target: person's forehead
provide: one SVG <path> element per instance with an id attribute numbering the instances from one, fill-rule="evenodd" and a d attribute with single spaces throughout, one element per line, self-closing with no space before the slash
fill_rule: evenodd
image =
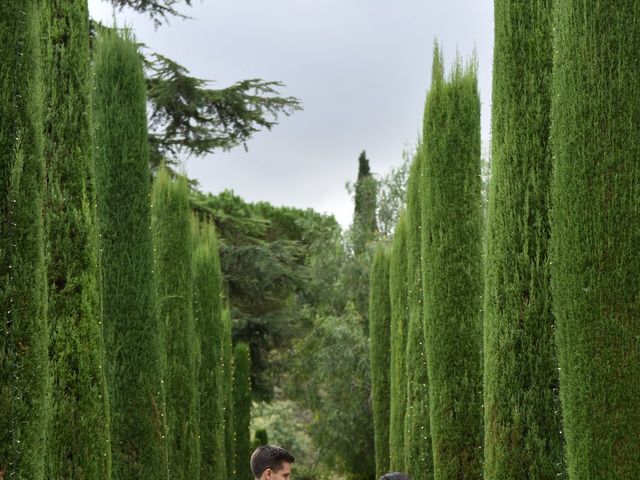
<path id="1" fill-rule="evenodd" d="M 279 473 L 289 473 L 291 470 L 291 463 L 284 461 L 282 463 L 282 468 L 281 468 Z"/>

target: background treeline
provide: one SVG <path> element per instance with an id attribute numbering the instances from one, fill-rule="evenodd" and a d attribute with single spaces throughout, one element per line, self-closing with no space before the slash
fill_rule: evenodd
<path id="1" fill-rule="evenodd" d="M 397 224 L 389 255 L 390 269 L 371 269 L 371 354 L 377 476 L 388 469 L 408 471 L 414 479 L 635 479 L 640 473 L 640 442 L 638 434 L 638 323 L 640 284 L 637 279 L 640 199 L 640 160 L 635 133 L 640 124 L 640 104 L 625 94 L 639 89 L 636 49 L 640 43 L 639 10 L 623 11 L 615 5 L 596 2 L 495 0 L 495 41 L 493 75 L 491 174 L 487 192 L 482 196 L 478 94 L 474 60 L 465 66 L 458 56 L 448 75 L 436 45 L 421 137 L 410 172 L 406 211 Z"/>

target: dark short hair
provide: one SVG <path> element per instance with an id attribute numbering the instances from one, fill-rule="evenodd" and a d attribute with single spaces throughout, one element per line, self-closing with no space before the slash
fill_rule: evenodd
<path id="1" fill-rule="evenodd" d="M 252 472 L 255 478 L 259 479 L 266 470 L 270 469 L 277 472 L 282 468 L 284 462 L 293 463 L 295 460 L 294 456 L 284 449 L 278 446 L 268 445 L 257 447 L 257 449 L 252 454 L 250 462 Z"/>
<path id="2" fill-rule="evenodd" d="M 392 472 L 384 475 L 379 479 L 382 480 L 410 480 L 410 478 L 407 474 L 396 472 Z"/>

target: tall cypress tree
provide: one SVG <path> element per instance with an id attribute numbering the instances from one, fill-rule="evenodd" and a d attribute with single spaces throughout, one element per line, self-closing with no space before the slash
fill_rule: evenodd
<path id="1" fill-rule="evenodd" d="M 404 434 L 404 470 L 408 472 L 414 480 L 433 480 L 433 461 L 429 415 L 429 396 L 423 313 L 423 284 L 421 258 L 421 248 L 422 212 L 423 200 L 421 191 L 424 150 L 422 145 L 419 145 L 411 168 L 407 186 L 407 266 L 409 315 L 406 345 L 406 393 L 407 397 Z"/>
<path id="2" fill-rule="evenodd" d="M 200 359 L 198 371 L 198 383 L 201 455 L 201 479 L 224 479 L 226 475 L 226 458 L 224 444 L 224 396 L 223 337 L 224 329 L 222 313 L 222 279 L 216 234 L 213 225 L 205 224 L 199 226 L 197 244 L 194 253 L 194 292 L 193 305 L 196 330 L 200 347 Z"/>
<path id="3" fill-rule="evenodd" d="M 425 157 L 423 191 L 424 200 L 422 236 L 425 329 L 430 403 L 430 416 L 435 478 L 443 480 L 463 478 L 471 480 L 481 478 L 482 436 L 482 330 L 480 308 L 482 282 L 481 257 L 480 138 L 480 109 L 475 62 L 465 69 L 459 57 L 449 78 L 445 78 L 440 51 L 435 45 L 432 82 L 425 109 L 424 138 Z"/>
<path id="4" fill-rule="evenodd" d="M 355 203 L 353 223 L 353 246 L 355 254 L 360 254 L 364 252 L 368 243 L 374 239 L 377 230 L 376 219 L 377 191 L 377 183 L 371 172 L 369 161 L 364 150 L 362 151 L 358 160 L 359 165 L 357 180 L 355 186 Z"/>
<path id="5" fill-rule="evenodd" d="M 407 223 L 405 214 L 402 214 L 395 228 L 394 238 L 390 258 L 390 276 L 389 285 L 391 313 L 390 338 L 390 413 L 389 436 L 390 470 L 399 471 L 404 471 L 404 435 L 407 392 L 405 356 L 409 313 L 408 294 L 408 284 Z"/>
<path id="6" fill-rule="evenodd" d="M 235 460 L 235 479 L 250 479 L 252 476 L 249 461 L 251 454 L 250 427 L 251 403 L 250 364 L 250 355 L 248 346 L 244 343 L 240 343 L 235 346 L 234 353 L 233 410 L 234 416 L 234 433 L 235 446 L 234 450 Z"/>
<path id="7" fill-rule="evenodd" d="M 369 325 L 370 343 L 370 352 L 374 425 L 374 440 L 376 471 L 377 476 L 384 474 L 389 468 L 389 433 L 390 411 L 390 347 L 391 309 L 389 289 L 389 254 L 385 245 L 379 244 L 376 250 L 371 268 L 370 281 Z"/>
<path id="8" fill-rule="evenodd" d="M 548 257 L 549 225 L 548 217 L 551 158 L 549 143 L 552 65 L 551 24 L 551 1 L 523 2 L 512 0 L 496 0 L 492 117 L 492 173 L 488 203 L 488 220 L 485 261 L 484 346 L 485 478 L 498 480 L 521 479 L 555 479 L 561 471 L 563 449 L 557 398 L 558 379 L 555 352 Z"/>
<path id="9" fill-rule="evenodd" d="M 223 381 L 224 430 L 224 450 L 226 459 L 227 475 L 227 480 L 231 480 L 235 479 L 234 473 L 235 463 L 234 432 L 233 391 L 233 357 L 232 334 L 232 323 L 229 309 L 225 308 L 223 312 L 222 359 Z"/>
<path id="10" fill-rule="evenodd" d="M 104 367 L 104 353 L 98 285 L 99 277 L 97 236 L 95 222 L 95 190 L 91 96 L 91 69 L 89 61 L 89 20 L 86 0 L 51 0 L 43 3 L 44 42 L 45 144 L 46 173 L 45 224 L 47 238 L 48 314 L 50 325 L 49 353 L 52 381 L 52 412 L 46 463 L 49 478 L 109 479 L 111 475 L 111 454 L 109 442 L 108 400 Z"/>
<path id="11" fill-rule="evenodd" d="M 640 1 L 584 2 L 561 0 L 555 2 L 554 79 L 552 89 L 552 150 L 555 158 L 551 194 L 552 202 L 551 270 L 560 375 L 560 386 L 569 478 L 573 480 L 600 479 L 630 480 L 640 478 L 640 350 L 638 340 L 640 336 L 640 254 L 640 188 L 640 104 L 637 100 L 640 84 L 638 72 L 638 50 L 640 46 Z"/>
<path id="12" fill-rule="evenodd" d="M 39 3 L 35 1 L 13 2 L 3 5 L 0 21 L 0 175 L 0 350 L 0 478 L 44 480 L 44 463 L 48 376 L 46 304 L 46 286 L 42 208 L 44 183 L 42 105 L 40 47 Z"/>
<path id="13" fill-rule="evenodd" d="M 96 180 L 98 225 L 101 232 L 103 317 L 105 342 L 108 364 L 107 375 L 112 416 L 111 432 L 114 479 L 168 478 L 165 435 L 164 400 L 161 365 L 161 340 L 153 277 L 153 254 L 149 195 L 151 191 L 146 110 L 146 90 L 140 55 L 133 40 L 126 33 L 124 38 L 107 31 L 99 39 L 94 56 L 95 74 L 94 113 L 96 129 Z"/>
<path id="14" fill-rule="evenodd" d="M 197 373 L 196 366 L 198 350 L 193 314 L 192 231 L 188 184 L 186 177 L 179 177 L 173 182 L 165 169 L 161 169 L 154 183 L 152 197 L 152 210 L 154 242 L 160 322 L 164 333 L 166 400 L 166 420 L 168 440 L 167 444 L 170 478 L 196 480 L 200 477 L 199 418 L 197 404 Z"/>

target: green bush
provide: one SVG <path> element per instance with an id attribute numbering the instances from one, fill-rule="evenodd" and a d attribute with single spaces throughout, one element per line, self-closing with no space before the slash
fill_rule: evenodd
<path id="1" fill-rule="evenodd" d="M 552 151 L 555 158 L 551 194 L 551 272 L 560 374 L 560 386 L 569 479 L 627 480 L 640 478 L 640 350 L 638 340 L 640 336 L 640 256 L 637 249 L 640 244 L 640 141 L 638 134 L 640 123 L 638 52 L 640 45 L 640 11 L 637 2 L 592 2 L 556 1 L 554 13 L 554 77 L 552 91 Z"/>
<path id="2" fill-rule="evenodd" d="M 433 66 L 433 78 L 425 109 L 424 138 L 425 157 L 423 182 L 422 243 L 425 329 L 429 387 L 430 416 L 435 478 L 443 480 L 464 478 L 469 480 L 482 477 L 482 343 L 481 304 L 482 282 L 481 255 L 480 107 L 475 62 L 465 69 L 459 57 L 449 78 L 445 78 L 440 52 L 436 45 Z"/>
<path id="3" fill-rule="evenodd" d="M 226 475 L 226 457 L 224 447 L 224 408 L 223 337 L 224 328 L 222 314 L 222 274 L 220 268 L 217 237 L 213 225 L 203 224 L 196 229 L 196 247 L 194 251 L 194 290 L 193 305 L 196 330 L 200 346 L 200 359 L 198 367 L 198 384 L 200 427 L 200 438 L 202 459 L 201 468 L 201 479 L 224 479 Z"/>
<path id="4" fill-rule="evenodd" d="M 404 471 L 404 434 L 407 393 L 406 370 L 405 362 L 408 321 L 409 317 L 408 286 L 407 220 L 403 213 L 396 224 L 392 248 L 390 254 L 390 264 L 389 268 L 390 276 L 389 285 L 391 313 L 390 338 L 390 415 L 389 434 L 390 470 L 397 471 Z"/>
<path id="5" fill-rule="evenodd" d="M 0 158 L 0 312 L 0 432 L 0 469 L 7 479 L 44 480 L 45 465 L 44 461 L 46 420 L 48 413 L 47 393 L 48 379 L 48 334 L 46 316 L 46 286 L 42 208 L 44 181 L 42 107 L 39 8 L 37 2 L 13 2 L 3 5 L 0 20 Z"/>
<path id="6" fill-rule="evenodd" d="M 389 254 L 386 246 L 379 244 L 376 250 L 371 268 L 370 279 L 369 327 L 373 409 L 374 425 L 374 438 L 376 475 L 380 476 L 387 472 L 389 468 L 390 379 L 390 350 L 391 306 L 389 290 Z"/>
<path id="7" fill-rule="evenodd" d="M 492 116 L 492 173 L 489 190 L 485 267 L 484 324 L 484 382 L 485 450 L 484 477 L 491 480 L 554 479 L 562 472 L 562 439 L 557 391 L 558 381 L 551 303 L 548 245 L 550 230 L 548 217 L 551 158 L 549 141 L 552 67 L 552 46 L 551 1 L 521 3 L 515 0 L 495 0 L 495 35 Z"/>
<path id="8" fill-rule="evenodd" d="M 93 131 L 91 100 L 91 68 L 89 60 L 89 20 L 87 0 L 51 0 L 43 3 L 43 63 L 45 112 L 45 130 L 44 156 L 46 164 L 45 220 L 48 286 L 48 315 L 50 326 L 49 352 L 52 387 L 51 397 L 52 411 L 47 443 L 48 451 L 46 462 L 49 478 L 109 479 L 111 475 L 108 399 L 104 367 L 105 359 L 100 310 L 98 241 L 95 222 L 95 208 L 96 204 Z"/>
<path id="9" fill-rule="evenodd" d="M 406 393 L 407 397 L 404 434 L 404 470 L 411 475 L 412 480 L 433 480 L 433 461 L 429 414 L 429 393 L 424 330 L 423 301 L 423 286 L 421 252 L 421 240 L 423 199 L 421 191 L 424 156 L 423 146 L 419 144 L 410 172 L 407 188 L 407 266 L 409 314 L 406 347 Z"/>
<path id="10" fill-rule="evenodd" d="M 133 39 L 127 33 L 124 37 L 108 32 L 100 35 L 94 55 L 95 82 L 94 101 L 94 114 L 96 129 L 96 168 L 97 216 L 102 256 L 102 294 L 105 347 L 108 361 L 107 375 L 111 412 L 111 442 L 114 479 L 168 478 L 164 410 L 164 387 L 161 368 L 161 340 L 153 277 L 153 253 L 149 196 L 151 191 L 146 110 L 146 91 L 141 58 Z"/>
<path id="11" fill-rule="evenodd" d="M 251 404 L 250 363 L 250 354 L 248 346 L 243 343 L 238 343 L 234 349 L 234 376 L 233 387 L 234 407 L 235 471 L 235 479 L 244 480 L 249 480 L 253 477 L 250 468 L 251 445 L 250 436 Z"/>
<path id="12" fill-rule="evenodd" d="M 235 479 L 234 473 L 235 463 L 234 426 L 233 395 L 233 356 L 232 333 L 232 322 L 229 309 L 225 307 L 222 318 L 223 322 L 222 349 L 223 392 L 224 424 L 224 449 L 226 461 L 227 476 L 227 480 L 231 480 Z"/>
<path id="13" fill-rule="evenodd" d="M 197 345 L 193 312 L 192 219 L 190 211 L 188 182 L 184 176 L 172 181 L 166 169 L 161 169 L 153 185 L 152 200 L 153 229 L 159 313 L 165 349 L 164 370 L 164 379 L 166 387 L 166 420 L 168 440 L 167 444 L 170 478 L 174 480 L 196 480 L 200 478 L 201 461 L 199 435 L 198 388 L 196 362 L 199 354 L 199 345 Z"/>

